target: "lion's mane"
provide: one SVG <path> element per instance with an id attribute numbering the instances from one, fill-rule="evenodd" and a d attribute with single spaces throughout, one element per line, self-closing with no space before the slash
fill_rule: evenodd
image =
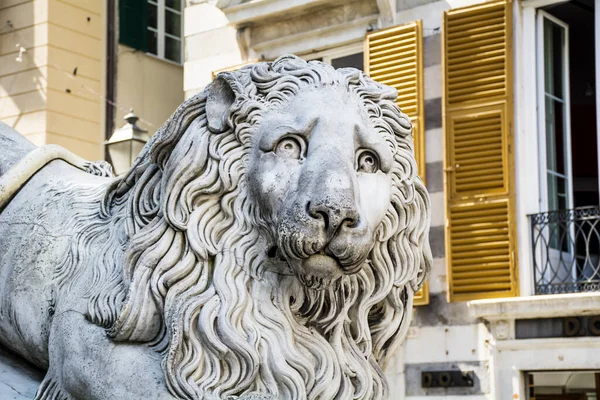
<path id="1" fill-rule="evenodd" d="M 413 295 L 421 286 L 430 268 L 428 195 L 416 172 L 410 121 L 393 103 L 396 91 L 373 81 L 356 69 L 336 69 L 319 62 L 306 62 L 293 56 L 284 56 L 273 62 L 256 64 L 232 73 L 223 73 L 203 92 L 184 102 L 142 151 L 129 173 L 106 187 L 81 190 L 75 195 L 79 209 L 70 223 L 80 232 L 58 271 L 61 290 L 67 290 L 94 254 L 100 254 L 88 293 L 88 319 L 106 328 L 113 340 L 147 342 L 162 354 L 166 382 L 172 394 L 184 398 L 202 398 L 207 392 L 222 397 L 253 392 L 267 392 L 283 399 L 361 399 L 390 397 L 380 366 L 406 334 L 411 317 Z M 277 275 L 263 268 L 263 255 L 256 251 L 261 231 L 272 229 L 250 197 L 245 174 L 254 132 L 264 110 L 273 104 L 285 102 L 304 88 L 335 85 L 361 100 L 373 125 L 392 148 L 395 162 L 391 173 L 393 189 L 390 207 L 375 236 L 376 242 L 363 268 L 355 275 L 345 275 L 324 291 L 309 290 L 294 276 Z M 207 127 L 206 104 L 212 85 L 226 83 L 236 95 L 223 132 L 212 132 Z"/>

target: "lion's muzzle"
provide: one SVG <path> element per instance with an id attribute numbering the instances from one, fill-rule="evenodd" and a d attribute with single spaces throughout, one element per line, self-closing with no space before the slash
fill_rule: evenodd
<path id="1" fill-rule="evenodd" d="M 277 229 L 267 229 L 265 252 L 278 254 L 291 268 L 280 268 L 286 275 L 290 269 L 308 286 L 320 287 L 344 275 L 357 273 L 363 265 L 375 243 L 374 234 L 386 215 L 391 199 L 391 180 L 390 169 L 393 162 L 391 148 L 366 116 L 358 98 L 336 89 L 326 89 L 326 97 L 321 89 L 315 88 L 298 94 L 286 103 L 265 112 L 255 132 L 255 146 L 248 170 L 248 178 L 254 202 L 263 219 L 272 221 Z M 321 107 L 314 107 L 325 99 L 329 101 Z"/>
<path id="2" fill-rule="evenodd" d="M 302 281 L 309 287 L 321 287 L 338 278 L 343 274 L 353 274 L 359 271 L 372 247 L 373 233 L 361 214 L 359 200 L 356 195 L 358 183 L 355 172 L 348 163 L 341 162 L 339 158 L 330 155 L 329 162 L 311 168 L 308 165 L 300 181 L 300 188 L 295 194 L 291 206 L 285 208 L 279 216 L 278 235 L 278 245 L 283 256 Z"/>

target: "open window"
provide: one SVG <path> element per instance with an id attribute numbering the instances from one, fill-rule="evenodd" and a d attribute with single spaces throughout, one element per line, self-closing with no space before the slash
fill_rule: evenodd
<path id="1" fill-rule="evenodd" d="M 545 211 L 563 210 L 578 207 L 598 205 L 599 200 L 597 142 L 595 82 L 594 0 L 576 0 L 545 7 L 537 11 L 538 107 L 538 122 L 540 150 L 540 193 L 540 208 Z"/>
<path id="2" fill-rule="evenodd" d="M 567 2 L 557 3 L 536 10 L 537 128 L 539 171 L 539 208 L 542 213 L 532 216 L 532 222 L 535 289 L 537 294 L 588 291 L 598 287 L 600 280 L 600 221 L 598 210 L 600 196 L 598 174 L 598 145 L 596 81 L 595 6 L 593 0 L 575 0 Z"/>

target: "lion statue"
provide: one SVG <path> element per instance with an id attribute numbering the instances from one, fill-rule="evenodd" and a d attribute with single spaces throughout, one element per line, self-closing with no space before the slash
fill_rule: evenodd
<path id="1" fill-rule="evenodd" d="M 33 145 L 5 126 L 0 131 L 0 342 L 5 347 L 48 371 L 36 395 L 36 399 L 384 399 L 392 397 L 382 367 L 409 330 L 414 293 L 420 289 L 430 270 L 431 253 L 428 241 L 430 210 L 428 194 L 416 171 L 410 120 L 394 103 L 397 93 L 354 68 L 335 69 L 320 62 L 307 62 L 294 56 L 283 56 L 275 61 L 254 64 L 237 71 L 220 73 L 204 91 L 184 102 L 144 148 L 127 174 L 116 178 L 95 164 L 80 165 L 59 151 L 41 161 Z"/>

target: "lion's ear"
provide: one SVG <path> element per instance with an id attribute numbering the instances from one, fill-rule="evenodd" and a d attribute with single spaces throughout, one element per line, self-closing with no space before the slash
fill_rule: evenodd
<path id="1" fill-rule="evenodd" d="M 236 84 L 232 74 L 226 73 L 222 73 L 214 80 L 209 89 L 206 105 L 206 115 L 209 130 L 214 133 L 220 133 L 225 131 L 228 127 L 228 123 L 227 118 L 229 109 L 236 100 Z"/>

